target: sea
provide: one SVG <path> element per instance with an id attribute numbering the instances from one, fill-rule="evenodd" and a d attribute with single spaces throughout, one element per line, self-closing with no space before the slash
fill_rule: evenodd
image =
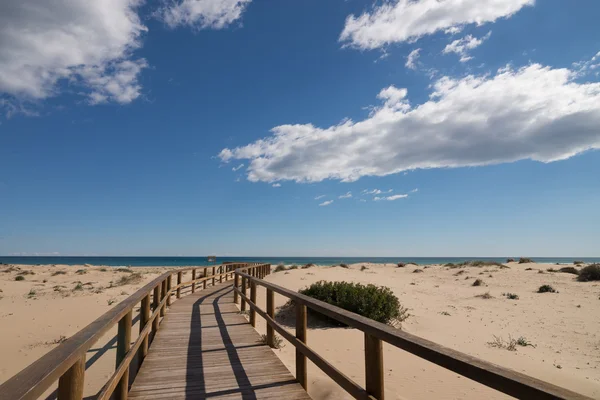
<path id="1" fill-rule="evenodd" d="M 283 257 L 275 257 L 217 256 L 216 262 L 209 262 L 206 256 L 187 257 L 171 256 L 152 257 L 144 256 L 120 256 L 116 257 L 106 256 L 0 256 L 0 263 L 7 264 L 26 264 L 33 265 L 54 264 L 77 265 L 89 264 L 91 265 L 139 267 L 144 266 L 199 266 L 216 265 L 228 261 L 269 263 L 273 265 L 284 264 L 289 265 L 293 264 L 302 265 L 310 263 L 318 265 L 334 265 L 342 263 L 350 264 L 359 263 L 385 263 L 412 262 L 420 265 L 454 263 L 472 260 L 483 260 L 505 262 L 507 258 L 513 258 L 517 260 L 520 257 L 406 257 L 402 256 L 394 257 Z M 586 263 L 600 263 L 600 257 L 528 257 L 539 263 L 548 263 L 571 264 L 576 260 Z"/>

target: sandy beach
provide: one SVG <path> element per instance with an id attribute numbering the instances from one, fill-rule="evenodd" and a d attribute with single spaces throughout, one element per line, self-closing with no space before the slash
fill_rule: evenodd
<path id="1" fill-rule="evenodd" d="M 353 264 L 349 268 L 322 266 L 271 273 L 266 280 L 296 291 L 320 280 L 361 282 L 390 287 L 411 315 L 402 325 L 403 330 L 460 351 L 596 398 L 600 398 L 600 314 L 597 310 L 600 299 L 600 284 L 596 282 L 577 282 L 572 274 L 546 271 L 559 266 L 548 264 L 525 264 L 509 263 L 507 268 L 492 266 L 451 268 L 438 265 L 426 266 L 407 265 L 401 268 L 394 264 Z M 0 382 L 4 381 L 95 319 L 166 269 L 156 267 L 134 268 L 130 270 L 98 266 L 15 266 L 1 265 L 0 270 L 0 321 L 2 340 L 0 344 Z M 386 398 L 391 399 L 429 398 L 434 399 L 502 399 L 506 396 L 388 345 L 384 345 L 386 378 Z M 364 383 L 363 333 L 352 329 L 314 326 L 308 331 L 308 343 L 331 363 L 360 384 Z M 114 332 L 110 332 L 89 352 L 85 395 L 95 394 L 114 370 Z M 309 393 L 316 399 L 346 399 L 346 393 L 309 362 Z M 493 346 L 494 336 L 506 341 L 523 337 L 532 345 L 516 347 L 513 351 Z M 294 372 L 294 347 L 288 344 L 275 352 L 290 370 Z M 553 286 L 559 293 L 536 293 L 538 287 L 545 284 Z M 265 306 L 265 291 L 258 289 L 258 305 Z M 258 316 L 257 329 L 264 334 L 265 322 Z M 276 306 L 280 307 L 287 301 L 284 297 L 276 295 Z M 518 294 L 518 299 L 507 299 L 506 293 Z M 476 279 L 482 279 L 482 286 L 472 286 Z M 282 321 L 292 327 L 293 321 Z"/>

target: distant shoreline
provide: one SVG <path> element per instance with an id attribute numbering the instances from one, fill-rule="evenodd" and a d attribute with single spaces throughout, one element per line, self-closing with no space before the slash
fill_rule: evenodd
<path id="1" fill-rule="evenodd" d="M 207 262 L 207 256 L 187 257 L 164 256 L 160 257 L 138 256 L 119 256 L 115 257 L 109 256 L 0 256 L 0 263 L 7 264 L 44 265 L 82 265 L 86 264 L 108 266 L 124 266 L 139 267 L 148 266 L 152 267 L 157 266 L 173 267 L 178 266 L 204 266 L 217 265 L 225 261 L 258 262 L 270 263 L 274 265 L 280 264 L 291 265 L 295 264 L 302 265 L 310 263 L 320 265 L 367 263 L 386 264 L 401 262 L 405 263 L 412 262 L 421 265 L 456 263 L 473 260 L 483 260 L 505 262 L 508 257 L 519 259 L 519 256 L 495 257 L 367 257 L 246 257 L 242 256 L 236 257 L 217 257 L 216 262 Z M 572 264 L 575 260 L 587 263 L 595 263 L 600 262 L 600 257 L 544 257 L 526 256 L 539 263 L 558 264 Z"/>

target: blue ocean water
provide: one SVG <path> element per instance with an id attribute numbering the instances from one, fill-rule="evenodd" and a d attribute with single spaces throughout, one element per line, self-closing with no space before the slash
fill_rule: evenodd
<path id="1" fill-rule="evenodd" d="M 414 262 L 421 265 L 430 264 L 455 263 L 472 260 L 485 260 L 501 262 L 505 262 L 508 257 L 242 257 L 218 257 L 216 262 L 208 262 L 206 256 L 194 257 L 137 257 L 131 256 L 127 257 L 85 256 L 0 256 L 0 263 L 9 264 L 55 264 L 78 265 L 89 264 L 94 265 L 117 266 L 201 266 L 218 264 L 225 261 L 258 262 L 269 263 L 275 265 L 282 263 L 303 265 L 309 263 L 320 265 L 331 265 L 343 263 L 351 264 L 364 262 L 383 263 Z M 600 262 L 600 257 L 529 257 L 537 262 L 544 263 L 553 263 L 570 264 L 575 260 L 580 260 L 587 263 Z"/>

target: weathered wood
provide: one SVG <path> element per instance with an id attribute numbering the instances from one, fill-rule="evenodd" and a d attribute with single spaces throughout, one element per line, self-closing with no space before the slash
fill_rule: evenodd
<path id="1" fill-rule="evenodd" d="M 177 285 L 178 285 L 176 292 L 176 298 L 179 299 L 181 298 L 181 287 L 178 286 L 183 282 L 182 281 L 182 275 L 183 273 L 181 271 L 177 273 Z"/>
<path id="2" fill-rule="evenodd" d="M 161 296 L 161 300 L 167 297 L 167 280 L 166 278 L 162 281 L 161 286 L 161 291 L 160 289 Z M 164 317 L 166 310 L 166 302 L 164 306 L 162 306 L 160 314 L 161 317 Z"/>
<path id="3" fill-rule="evenodd" d="M 242 283 L 241 290 L 244 295 L 241 299 L 240 309 L 242 312 L 246 310 L 246 302 L 244 298 L 246 295 L 246 283 L 247 281 L 245 277 L 242 278 Z"/>
<path id="4" fill-rule="evenodd" d="M 381 340 L 377 338 L 365 333 L 364 336 L 365 364 L 366 392 L 378 400 L 384 400 L 384 382 L 383 359 L 382 343 Z"/>
<path id="5" fill-rule="evenodd" d="M 239 277 L 236 273 L 234 276 L 234 287 L 237 288 L 239 287 Z M 234 303 L 238 304 L 238 296 L 237 291 L 234 291 Z"/>
<path id="6" fill-rule="evenodd" d="M 271 349 L 261 344 L 259 335 L 238 311 L 237 306 L 233 304 L 231 285 L 222 284 L 184 297 L 179 301 L 174 302 L 161 325 L 161 330 L 129 392 L 129 400 L 151 400 L 196 399 L 223 400 L 227 399 L 310 400 L 309 396 Z"/>
<path id="7" fill-rule="evenodd" d="M 218 269 L 220 269 L 220 274 L 221 274 L 219 278 L 219 283 L 223 283 L 223 275 L 222 275 L 224 272 L 224 266 L 222 266 Z"/>
<path id="8" fill-rule="evenodd" d="M 161 286 L 159 283 L 153 290 L 153 297 L 154 311 L 155 313 L 159 309 L 160 305 L 161 293 Z M 152 332 L 151 341 L 153 341 L 155 336 L 158 331 L 159 328 L 160 318 L 155 318 L 152 322 Z"/>
<path id="9" fill-rule="evenodd" d="M 296 315 L 296 337 L 300 342 L 306 343 L 307 323 L 307 313 L 306 306 L 298 303 L 295 307 Z M 306 356 L 296 348 L 295 362 L 296 360 L 296 377 L 305 390 L 307 388 L 307 363 Z"/>
<path id="10" fill-rule="evenodd" d="M 85 364 L 85 356 L 75 362 L 59 379 L 57 398 L 59 400 L 82 400 L 84 388 Z"/>
<path id="11" fill-rule="evenodd" d="M 205 278 L 203 282 L 203 289 L 205 289 L 207 288 L 208 272 L 208 268 L 204 268 L 203 277 Z"/>
<path id="12" fill-rule="evenodd" d="M 171 293 L 172 285 L 172 276 L 170 273 L 167 278 L 167 286 L 166 291 L 167 289 L 167 306 L 171 307 L 171 299 L 172 291 Z"/>
<path id="13" fill-rule="evenodd" d="M 215 267 L 212 267 L 212 277 L 213 275 L 212 281 L 212 285 L 215 286 L 215 276 L 216 272 L 214 271 L 216 271 Z"/>
<path id="14" fill-rule="evenodd" d="M 131 338 L 132 316 L 132 311 L 130 310 L 118 323 L 117 345 L 116 360 L 116 368 L 118 368 L 125 358 L 126 354 L 130 350 Z M 126 368 L 116 390 L 115 395 L 115 400 L 127 400 L 129 376 L 129 368 Z"/>
<path id="15" fill-rule="evenodd" d="M 274 319 L 275 312 L 274 301 L 274 292 L 270 289 L 266 289 L 266 308 L 268 316 Z M 274 334 L 273 327 L 269 324 L 267 324 L 266 334 L 267 336 L 267 343 L 271 348 L 275 348 L 274 339 Z"/>
<path id="16" fill-rule="evenodd" d="M 253 280 L 250 284 L 250 295 L 251 301 L 256 305 L 257 288 L 256 284 Z M 250 316 L 249 321 L 253 328 L 254 327 L 256 326 L 256 313 L 255 311 L 252 307 L 250 310 Z"/>
<path id="17" fill-rule="evenodd" d="M 196 269 L 192 269 L 192 281 L 195 281 L 196 279 Z M 192 284 L 191 293 L 195 293 L 196 286 L 196 282 L 193 282 Z"/>
<path id="18" fill-rule="evenodd" d="M 150 310 L 150 293 L 142 299 L 140 311 L 140 316 L 139 327 L 140 335 L 148 323 L 151 315 Z M 138 366 L 137 370 L 139 371 L 139 369 L 148 352 L 149 342 L 149 334 L 143 340 L 142 344 L 138 353 Z"/>

